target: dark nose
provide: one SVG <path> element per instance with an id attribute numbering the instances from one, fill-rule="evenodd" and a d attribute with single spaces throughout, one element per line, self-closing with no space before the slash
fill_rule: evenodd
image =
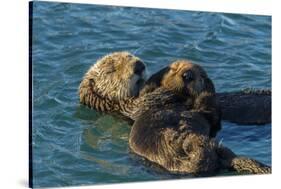
<path id="1" fill-rule="evenodd" d="M 137 61 L 135 65 L 134 72 L 135 74 L 140 75 L 141 75 L 144 70 L 145 70 L 145 66 L 143 62 L 141 61 Z"/>

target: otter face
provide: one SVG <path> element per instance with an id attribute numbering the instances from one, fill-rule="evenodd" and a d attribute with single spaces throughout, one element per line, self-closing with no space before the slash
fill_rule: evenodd
<path id="1" fill-rule="evenodd" d="M 168 70 L 163 77 L 161 82 L 161 86 L 170 90 L 177 92 L 177 93 L 189 96 L 197 96 L 204 91 L 214 93 L 215 91 L 214 87 L 211 80 L 208 77 L 206 73 L 201 66 L 192 63 L 186 60 L 181 60 L 174 62 L 170 65 Z"/>
<path id="2" fill-rule="evenodd" d="M 101 97 L 105 97 L 110 100 L 114 100 L 119 101 L 127 98 L 132 97 L 138 96 L 139 92 L 142 87 L 144 83 L 145 72 L 146 68 L 144 63 L 138 58 L 127 52 L 115 52 L 107 55 L 98 60 L 88 71 L 85 75 L 80 85 L 80 95 L 83 88 L 91 88 L 92 92 Z M 80 99 L 81 101 L 81 94 Z"/>

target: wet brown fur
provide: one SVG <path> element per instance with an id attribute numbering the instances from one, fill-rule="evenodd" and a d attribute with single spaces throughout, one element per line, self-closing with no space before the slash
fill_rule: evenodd
<path id="1" fill-rule="evenodd" d="M 170 65 L 158 78 L 160 82 L 154 80 L 149 82 L 156 82 L 160 85 L 154 85 L 155 90 L 148 87 L 150 91 L 149 95 L 154 95 L 154 92 L 161 90 L 165 93 L 167 91 L 174 93 L 182 97 L 182 102 L 173 102 L 172 104 L 162 101 L 162 106 L 160 109 L 156 102 L 148 108 L 147 107 L 134 123 L 130 135 L 129 144 L 132 150 L 139 155 L 153 162 L 158 164 L 170 172 L 175 173 L 189 173 L 196 174 L 206 172 L 214 172 L 220 167 L 219 158 L 216 152 L 217 144 L 214 140 L 209 138 L 210 135 L 215 135 L 215 132 L 211 134 L 211 123 L 218 131 L 220 127 L 220 120 L 216 110 L 215 90 L 211 81 L 203 69 L 198 65 L 193 64 L 185 60 L 181 60 Z M 181 75 L 189 70 L 192 71 L 194 78 L 190 81 L 185 81 Z M 150 86 L 148 81 L 147 86 Z"/>
<path id="2" fill-rule="evenodd" d="M 175 173 L 188 173 L 197 174 L 203 172 L 213 172 L 221 168 L 232 168 L 237 171 L 250 168 L 248 171 L 252 173 L 263 173 L 260 169 L 265 170 L 262 164 L 256 164 L 251 161 L 244 161 L 236 155 L 232 156 L 225 155 L 226 148 L 219 145 L 215 140 L 209 137 L 215 136 L 220 127 L 220 118 L 218 109 L 216 105 L 216 99 L 214 86 L 203 69 L 199 66 L 184 60 L 179 61 L 164 69 L 155 74 L 146 84 L 139 97 L 136 98 L 140 89 L 139 86 L 134 94 L 124 91 L 130 91 L 125 83 L 128 83 L 128 76 L 133 74 L 114 74 L 114 77 L 106 77 L 117 71 L 129 68 L 122 68 L 130 65 L 128 59 L 121 59 L 109 54 L 109 57 L 98 61 L 96 65 L 106 65 L 99 67 L 92 67 L 86 74 L 79 88 L 80 100 L 82 103 L 102 111 L 117 111 L 124 115 L 136 120 L 131 130 L 129 142 L 130 148 L 137 154 L 161 166 L 168 171 Z M 194 80 L 187 83 L 180 78 L 181 74 L 189 69 L 191 69 L 196 74 Z M 120 60 L 123 62 L 120 67 L 114 64 Z M 106 66 L 113 62 L 113 66 Z M 134 56 L 132 62 L 136 62 Z"/>
<path id="3" fill-rule="evenodd" d="M 216 101 L 215 89 L 210 79 L 201 67 L 184 60 L 171 64 L 168 68 L 164 68 L 154 75 L 147 82 L 138 99 L 142 99 L 143 105 L 138 108 L 139 113 L 130 133 L 129 144 L 133 152 L 159 165 L 163 168 L 172 173 L 189 174 L 213 173 L 220 169 L 231 169 L 240 172 L 244 172 L 260 174 L 265 173 L 270 173 L 271 168 L 252 159 L 236 156 L 233 152 L 233 156 L 226 155 L 225 151 L 232 151 L 227 148 L 219 145 L 215 139 L 209 138 L 215 136 L 220 127 L 220 112 L 217 106 Z M 194 80 L 187 82 L 183 81 L 182 74 L 190 69 L 194 74 Z M 172 97 L 170 93 L 177 94 Z"/>
<path id="4" fill-rule="evenodd" d="M 220 108 L 216 101 L 215 89 L 212 81 L 208 78 L 207 74 L 201 66 L 194 64 L 187 60 L 178 60 L 173 63 L 167 67 L 161 70 L 155 74 L 151 76 L 140 93 L 143 95 L 151 92 L 158 88 L 162 88 L 166 90 L 176 94 L 184 99 L 185 106 L 186 110 L 189 109 L 195 109 L 203 114 L 208 120 L 211 126 L 210 136 L 212 137 L 216 136 L 216 133 L 221 129 L 221 125 L 220 121 L 221 115 Z M 192 71 L 194 79 L 190 81 L 184 81 L 182 75 L 189 70 Z"/>

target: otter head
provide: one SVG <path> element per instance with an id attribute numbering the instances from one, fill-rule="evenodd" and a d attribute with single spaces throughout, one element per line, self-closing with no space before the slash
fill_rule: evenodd
<path id="1" fill-rule="evenodd" d="M 208 78 L 207 74 L 202 67 L 196 64 L 191 63 L 190 61 L 184 60 L 179 60 L 174 62 L 167 68 L 165 73 L 162 78 L 160 85 L 165 88 L 169 90 L 173 91 L 179 94 L 192 97 L 196 97 L 203 92 L 215 93 L 215 90 L 212 81 Z"/>
<path id="2" fill-rule="evenodd" d="M 192 108 L 202 112 L 202 114 L 208 121 L 211 127 L 210 130 L 210 136 L 212 137 L 216 136 L 216 134 L 221 128 L 221 124 L 220 122 L 221 118 L 221 114 L 220 107 L 216 104 L 215 90 L 214 86 L 211 80 L 209 79 L 207 74 L 201 66 L 197 65 L 185 60 L 180 60 L 171 64 L 164 75 L 161 81 L 161 86 L 167 89 L 177 93 L 187 99 L 186 104 L 192 105 Z"/>
<path id="3" fill-rule="evenodd" d="M 97 109 L 105 109 L 102 105 L 106 105 L 107 109 L 110 109 L 108 101 L 118 101 L 123 100 L 127 98 L 134 97 L 138 96 L 139 92 L 142 87 L 144 82 L 145 68 L 145 64 L 138 58 L 127 52 L 116 52 L 105 56 L 100 59 L 88 70 L 83 79 L 80 85 L 79 90 L 80 99 L 81 103 L 88 105 Z M 96 102 L 98 99 L 99 103 Z"/>

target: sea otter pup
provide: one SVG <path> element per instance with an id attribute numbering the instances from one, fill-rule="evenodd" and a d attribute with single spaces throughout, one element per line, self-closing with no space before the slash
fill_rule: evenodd
<path id="1" fill-rule="evenodd" d="M 215 137 L 217 132 L 221 129 L 221 113 L 220 109 L 219 104 L 217 104 L 215 96 L 216 96 L 215 88 L 212 81 L 208 78 L 207 74 L 201 66 L 192 63 L 186 60 L 180 60 L 173 63 L 169 66 L 164 68 L 150 77 L 146 82 L 144 87 L 140 93 L 140 98 L 144 98 L 148 93 L 151 97 L 150 93 L 156 89 L 162 88 L 175 94 L 182 97 L 182 100 L 176 100 L 180 103 L 184 102 L 184 106 L 181 107 L 186 110 L 193 109 L 202 110 L 201 112 L 208 120 L 211 127 L 210 132 L 210 137 Z M 204 101 L 204 107 L 202 102 L 202 101 Z"/>
<path id="2" fill-rule="evenodd" d="M 129 139 L 129 144 L 132 151 L 137 154 L 158 165 L 172 173 L 189 174 L 212 173 L 222 168 L 233 169 L 239 172 L 246 171 L 252 173 L 270 173 L 271 168 L 256 161 L 248 158 L 238 157 L 230 150 L 217 143 L 216 140 L 209 137 L 215 135 L 220 126 L 220 120 L 218 108 L 216 106 L 216 99 L 214 86 L 204 70 L 199 65 L 193 64 L 184 60 L 173 62 L 168 68 L 161 70 L 150 86 L 144 87 L 145 93 L 137 99 L 144 98 L 142 106 L 139 106 L 136 120 L 132 127 Z M 173 93 L 179 96 L 179 99 L 184 99 L 185 103 L 175 101 L 171 103 L 169 93 Z M 160 95 L 163 98 L 159 101 L 144 100 L 152 95 L 152 99 Z M 156 80 L 157 84 L 153 85 Z"/>
<path id="3" fill-rule="evenodd" d="M 215 137 L 217 132 L 221 129 L 220 117 L 220 108 L 216 105 L 215 88 L 212 81 L 208 77 L 206 73 L 201 66 L 192 63 L 186 60 L 180 60 L 173 63 L 169 66 L 161 70 L 155 74 L 146 82 L 145 87 L 141 90 L 139 98 L 135 100 L 136 107 L 134 111 L 132 111 L 130 116 L 135 120 L 144 112 L 153 107 L 157 107 L 156 111 L 161 110 L 160 106 L 165 105 L 165 108 L 174 108 L 175 113 L 191 109 L 201 110 L 201 114 L 206 118 L 210 126 L 209 137 Z"/>
<path id="4" fill-rule="evenodd" d="M 177 102 L 169 102 L 164 98 L 160 100 L 146 102 L 140 107 L 138 107 L 138 116 L 131 130 L 129 141 L 130 148 L 133 152 L 162 167 L 172 173 L 182 173 L 197 174 L 205 172 L 212 173 L 220 168 L 220 160 L 216 150 L 218 146 L 214 139 L 210 139 L 210 136 L 215 136 L 216 132 L 220 129 L 220 119 L 219 110 L 216 106 L 215 89 L 211 81 L 204 70 L 200 66 L 184 60 L 180 60 L 161 70 L 149 79 L 141 93 L 141 97 L 138 99 L 160 96 L 162 97 L 171 93 L 175 94 L 179 97 Z"/>

